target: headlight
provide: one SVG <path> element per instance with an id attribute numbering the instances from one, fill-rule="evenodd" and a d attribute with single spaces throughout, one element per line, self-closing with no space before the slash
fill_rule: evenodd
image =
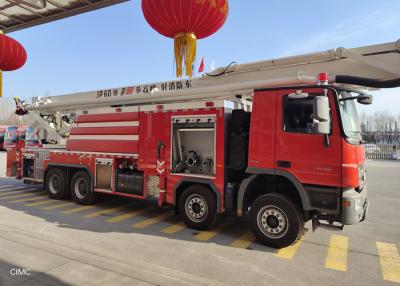
<path id="1" fill-rule="evenodd" d="M 355 208 L 356 212 L 362 212 L 363 208 L 362 204 L 362 200 L 360 199 L 355 199 Z"/>
<path id="2" fill-rule="evenodd" d="M 358 169 L 359 185 L 359 189 L 361 190 L 363 188 L 365 180 L 365 166 L 363 163 L 362 165 L 358 165 Z"/>

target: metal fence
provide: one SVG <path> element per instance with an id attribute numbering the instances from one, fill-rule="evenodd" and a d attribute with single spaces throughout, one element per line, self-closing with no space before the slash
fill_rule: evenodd
<path id="1" fill-rule="evenodd" d="M 400 145 L 388 144 L 376 144 L 368 143 L 365 145 L 366 153 L 366 158 L 369 159 L 376 159 L 395 160 L 400 160 Z"/>

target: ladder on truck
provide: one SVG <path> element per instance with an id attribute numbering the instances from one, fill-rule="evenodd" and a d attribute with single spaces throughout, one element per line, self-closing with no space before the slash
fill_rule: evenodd
<path id="1" fill-rule="evenodd" d="M 400 79 L 400 40 L 394 42 L 350 49 L 340 48 L 314 53 L 243 64 L 231 64 L 217 69 L 211 73 L 197 78 L 177 80 L 86 92 L 56 96 L 40 97 L 33 98 L 31 104 L 24 104 L 23 108 L 28 111 L 31 116 L 31 124 L 37 128 L 45 130 L 53 140 L 62 144 L 68 135 L 71 124 L 58 120 L 49 127 L 48 115 L 62 118 L 62 114 L 77 114 L 79 111 L 103 107 L 159 104 L 171 102 L 190 101 L 200 101 L 220 98 L 233 99 L 238 95 L 250 98 L 255 89 L 293 85 L 313 84 L 317 82 L 316 75 L 321 72 L 327 72 L 333 84 L 337 75 L 347 75 L 384 81 Z M 362 85 L 361 88 L 369 89 Z"/>

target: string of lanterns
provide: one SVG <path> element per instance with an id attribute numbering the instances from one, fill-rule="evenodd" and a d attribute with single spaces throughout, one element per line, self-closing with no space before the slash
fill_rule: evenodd
<path id="1" fill-rule="evenodd" d="M 196 57 L 197 40 L 208 37 L 217 32 L 224 24 L 228 16 L 229 8 L 228 0 L 142 0 L 142 8 L 144 16 L 146 20 L 152 28 L 162 35 L 174 39 L 174 52 L 177 77 L 182 77 L 185 70 L 186 76 L 192 77 L 193 73 L 193 67 Z M 0 33 L 0 98 L 2 95 L 2 71 L 10 71 L 20 69 L 25 63 L 27 58 L 27 54 L 23 46 L 17 41 L 10 37 Z"/>

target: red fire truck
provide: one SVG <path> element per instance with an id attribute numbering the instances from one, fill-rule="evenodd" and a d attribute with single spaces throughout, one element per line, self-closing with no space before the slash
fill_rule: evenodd
<path id="1" fill-rule="evenodd" d="M 0 126 L 0 151 L 6 150 L 4 148 L 4 139 L 6 131 L 8 126 Z"/>
<path id="2" fill-rule="evenodd" d="M 303 232 L 305 222 L 311 220 L 314 228 L 321 224 L 333 228 L 359 223 L 365 219 L 368 207 L 364 148 L 355 104 L 370 104 L 373 98 L 365 92 L 367 88 L 384 88 L 400 86 L 400 42 L 346 50 L 342 48 L 300 56 L 225 67 L 203 77 L 67 95 L 35 98 L 31 104 L 19 103 L 18 113 L 35 116 L 38 125 L 52 124 L 62 138 L 67 138 L 65 147 L 23 149 L 22 160 L 23 179 L 43 183 L 51 199 L 63 199 L 70 195 L 78 204 L 93 204 L 100 193 L 139 199 L 157 198 L 158 205 L 172 204 L 189 227 L 201 230 L 210 228 L 219 214 L 229 211 L 241 216 L 248 216 L 253 233 L 260 242 L 273 247 L 285 247 L 296 241 Z"/>
<path id="3" fill-rule="evenodd" d="M 37 131 L 33 128 L 26 126 L 10 126 L 6 128 L 4 139 L 4 148 L 7 152 L 7 168 L 6 172 L 7 176 L 21 178 L 21 168 L 22 162 L 21 158 L 21 153 L 24 148 L 34 148 L 41 147 L 38 137 Z"/>

